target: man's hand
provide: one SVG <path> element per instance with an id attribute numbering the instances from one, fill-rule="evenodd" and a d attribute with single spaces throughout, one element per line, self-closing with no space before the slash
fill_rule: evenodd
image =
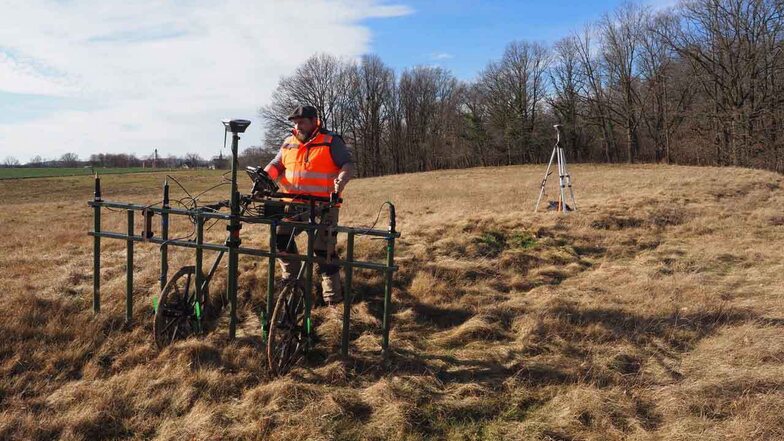
<path id="1" fill-rule="evenodd" d="M 345 186 L 345 182 L 339 178 L 334 179 L 334 192 L 337 193 L 341 193 L 343 190 Z"/>
<path id="2" fill-rule="evenodd" d="M 340 171 L 337 177 L 334 181 L 334 189 L 336 193 L 342 193 L 342 192 L 350 180 L 353 172 L 353 163 L 347 163 L 342 166 Z"/>

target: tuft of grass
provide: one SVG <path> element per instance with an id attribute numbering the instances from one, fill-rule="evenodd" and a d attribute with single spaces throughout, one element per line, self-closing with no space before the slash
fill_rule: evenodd
<path id="1" fill-rule="evenodd" d="M 490 230 L 484 232 L 476 238 L 476 242 L 481 246 L 481 253 L 488 256 L 496 256 L 506 247 L 507 243 L 506 235 L 503 231 L 495 230 Z"/>
<path id="2" fill-rule="evenodd" d="M 509 243 L 514 247 L 526 249 L 531 249 L 537 245 L 537 241 L 536 237 L 532 234 L 528 232 L 515 232 L 510 238 Z"/>

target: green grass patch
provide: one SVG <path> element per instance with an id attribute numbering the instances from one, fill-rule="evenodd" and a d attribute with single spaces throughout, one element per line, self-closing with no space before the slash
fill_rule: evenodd
<path id="1" fill-rule="evenodd" d="M 506 246 L 506 237 L 505 233 L 499 230 L 488 230 L 475 239 L 481 248 L 481 254 L 488 256 L 497 256 Z"/>
<path id="2" fill-rule="evenodd" d="M 537 243 L 537 241 L 533 234 L 526 232 L 519 232 L 514 234 L 513 234 L 509 240 L 509 243 L 514 247 L 528 249 L 535 247 Z"/>
<path id="3" fill-rule="evenodd" d="M 474 240 L 483 247 L 486 254 L 491 255 L 496 255 L 505 249 L 510 248 L 516 248 L 529 249 L 534 248 L 537 244 L 537 239 L 531 232 L 515 232 L 510 236 L 504 231 L 492 229 L 484 232 Z"/>

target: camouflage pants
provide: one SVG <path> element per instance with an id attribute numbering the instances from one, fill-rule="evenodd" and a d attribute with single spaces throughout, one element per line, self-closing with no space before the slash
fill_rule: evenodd
<path id="1" fill-rule="evenodd" d="M 333 264 L 320 264 L 316 263 L 316 274 L 321 280 L 322 294 L 325 301 L 335 302 L 342 300 L 342 293 L 339 269 L 339 265 Z M 330 256 L 333 260 L 338 258 L 336 250 L 337 232 L 329 233 L 325 230 L 317 231 L 314 240 L 314 252 L 316 256 L 324 258 Z M 292 253 L 298 253 L 297 245 L 294 239 L 302 230 L 286 225 L 277 227 L 277 241 L 276 246 L 277 250 Z M 283 258 L 278 259 L 284 280 L 297 278 L 301 267 L 301 262 Z M 321 213 L 317 210 L 317 222 L 323 226 L 337 226 L 339 217 L 339 208 L 333 207 Z M 290 205 L 285 212 L 297 221 L 306 221 L 308 216 L 308 208 Z"/>

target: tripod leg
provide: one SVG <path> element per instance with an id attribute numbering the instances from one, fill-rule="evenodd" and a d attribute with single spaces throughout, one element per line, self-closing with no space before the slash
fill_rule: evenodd
<path id="1" fill-rule="evenodd" d="M 546 172 L 542 181 L 541 186 L 540 192 L 535 206 L 534 212 L 537 212 L 539 206 L 544 192 L 547 179 L 550 173 L 550 171 L 554 158 L 556 154 L 556 148 L 554 148 L 547 166 Z"/>
<path id="2" fill-rule="evenodd" d="M 570 195 L 572 202 L 572 207 L 573 211 L 577 211 L 576 200 L 575 200 L 573 188 L 571 182 L 571 178 L 569 174 L 567 172 L 567 183 Z"/>
<path id="3" fill-rule="evenodd" d="M 565 181 L 568 188 L 569 192 L 572 202 L 572 210 L 575 211 L 577 210 L 576 202 L 575 199 L 572 185 L 570 173 L 568 171 L 566 163 L 565 155 L 564 154 L 563 162 L 563 166 L 565 177 Z"/>
<path id="4" fill-rule="evenodd" d="M 564 154 L 562 148 L 558 147 L 558 159 L 559 181 L 560 189 L 559 198 L 560 196 L 559 205 L 559 211 L 565 211 L 565 194 L 564 190 L 565 184 L 565 179 Z"/>

